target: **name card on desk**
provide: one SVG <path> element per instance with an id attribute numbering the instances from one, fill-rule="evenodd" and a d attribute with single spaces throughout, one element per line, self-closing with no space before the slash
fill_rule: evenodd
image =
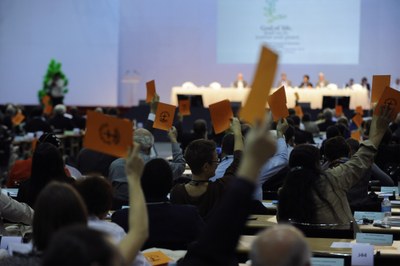
<path id="1" fill-rule="evenodd" d="M 393 192 L 393 190 L 396 194 L 397 195 L 399 194 L 399 190 L 397 186 L 395 187 L 396 186 L 391 187 L 393 186 L 382 186 L 381 188 L 381 192 L 384 193 L 388 193 L 392 194 Z"/>
<path id="2" fill-rule="evenodd" d="M 354 215 L 355 220 L 361 220 L 365 218 L 371 220 L 382 220 L 383 218 L 383 214 L 385 213 L 379 212 L 364 212 L 356 211 L 355 210 Z"/>
<path id="3" fill-rule="evenodd" d="M 369 266 L 373 265 L 374 253 L 374 248 L 372 245 L 366 244 L 354 244 L 352 250 L 352 251 L 351 265 L 364 266 Z"/>
<path id="4" fill-rule="evenodd" d="M 8 249 L 8 246 L 12 243 L 22 243 L 22 237 L 16 236 L 2 236 L 1 239 L 0 248 L 3 249 Z"/>
<path id="5" fill-rule="evenodd" d="M 311 265 L 314 266 L 344 266 L 344 258 L 326 258 L 316 257 L 312 257 L 311 260 Z"/>
<path id="6" fill-rule="evenodd" d="M 389 234 L 383 234 L 363 233 L 357 233 L 356 236 L 356 243 L 366 243 L 374 245 L 389 246 L 391 246 L 393 243 L 393 235 Z"/>

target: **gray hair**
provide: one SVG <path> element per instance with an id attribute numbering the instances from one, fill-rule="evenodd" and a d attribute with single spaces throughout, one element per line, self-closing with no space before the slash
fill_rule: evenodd
<path id="1" fill-rule="evenodd" d="M 261 232 L 251 246 L 250 256 L 253 266 L 269 265 L 284 266 L 299 266 L 310 265 L 311 253 L 304 236 L 298 229 L 290 225 L 283 225 L 279 224 Z"/>
<path id="2" fill-rule="evenodd" d="M 151 132 L 143 128 L 138 128 L 140 129 L 135 130 L 133 138 L 134 142 L 139 143 L 141 146 L 141 151 L 147 154 L 148 153 L 149 153 L 154 144 L 154 137 Z"/>
<path id="3" fill-rule="evenodd" d="M 66 113 L 66 106 L 62 104 L 57 104 L 54 108 L 54 113 L 57 115 L 62 115 Z"/>

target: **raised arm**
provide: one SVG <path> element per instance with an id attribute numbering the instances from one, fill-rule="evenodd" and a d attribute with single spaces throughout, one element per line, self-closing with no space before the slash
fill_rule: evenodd
<path id="1" fill-rule="evenodd" d="M 129 216 L 129 227 L 130 229 L 127 234 L 122 240 L 119 245 L 121 253 L 125 259 L 127 264 L 131 264 L 139 251 L 148 237 L 148 218 L 147 209 L 140 181 L 144 166 L 144 162 L 139 156 L 140 144 L 135 143 L 134 148 L 130 151 L 127 159 L 126 160 L 126 172 L 128 179 L 130 200 L 129 201 L 130 205 Z"/>
<path id="2" fill-rule="evenodd" d="M 29 225 L 33 224 L 32 223 L 34 212 L 27 204 L 19 202 L 2 193 L 0 188 L 0 218 L 3 218 L 8 220 L 12 222 L 23 223 Z"/>
<path id="3" fill-rule="evenodd" d="M 157 109 L 159 101 L 159 95 L 157 94 L 155 94 L 153 98 L 149 104 L 150 108 L 150 112 L 149 113 L 148 118 L 145 123 L 144 128 L 153 133 L 154 130 L 153 127 L 155 116 Z"/>
<path id="4" fill-rule="evenodd" d="M 357 183 L 364 174 L 371 166 L 374 160 L 374 156 L 381 141 L 388 127 L 390 120 L 390 115 L 391 111 L 387 108 L 384 108 L 380 114 L 381 115 L 374 115 L 372 119 L 371 124 L 369 136 L 368 140 L 362 142 L 358 151 L 353 155 L 349 161 L 334 168 L 326 170 L 326 172 L 330 172 L 333 176 L 333 179 L 338 186 L 343 189 L 347 190 Z"/>
<path id="5" fill-rule="evenodd" d="M 176 179 L 180 177 L 183 173 L 185 169 L 186 162 L 183 156 L 182 151 L 179 144 L 177 140 L 178 135 L 177 131 L 175 127 L 173 127 L 168 131 L 168 135 L 171 142 L 172 155 L 173 157 L 172 161 L 169 163 L 173 173 L 173 178 Z"/>

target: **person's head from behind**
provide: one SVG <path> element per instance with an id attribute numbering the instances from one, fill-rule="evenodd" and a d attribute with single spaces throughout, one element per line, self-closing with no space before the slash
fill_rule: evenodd
<path id="1" fill-rule="evenodd" d="M 36 107 L 31 111 L 30 116 L 31 118 L 38 117 L 42 116 L 43 114 L 43 107 L 39 106 Z"/>
<path id="2" fill-rule="evenodd" d="M 135 130 L 133 138 L 134 142 L 138 143 L 140 144 L 141 152 L 145 154 L 149 155 L 154 144 L 154 137 L 151 132 L 146 129 L 142 128 L 138 128 L 140 129 Z"/>
<path id="3" fill-rule="evenodd" d="M 67 110 L 65 105 L 61 104 L 57 104 L 54 108 L 54 115 L 58 116 L 62 116 L 66 113 L 66 109 Z"/>
<path id="4" fill-rule="evenodd" d="M 350 149 L 350 154 L 351 156 L 355 154 L 358 150 L 360 145 L 359 141 L 352 138 L 348 138 L 347 140 L 346 138 L 346 143 L 349 145 Z"/>
<path id="5" fill-rule="evenodd" d="M 341 132 L 339 128 L 335 125 L 334 125 L 327 127 L 326 134 L 326 139 L 329 139 L 337 136 L 341 136 Z"/>
<path id="6" fill-rule="evenodd" d="M 193 132 L 198 136 L 202 138 L 206 138 L 207 130 L 207 122 L 203 119 L 198 119 L 194 121 L 193 126 Z"/>
<path id="7" fill-rule="evenodd" d="M 32 160 L 31 184 L 37 187 L 43 187 L 52 180 L 59 180 L 65 178 L 66 176 L 64 168 L 64 162 L 61 154 L 58 148 L 52 144 L 46 142 L 44 143 L 40 143 L 36 148 L 33 155 Z"/>
<path id="8" fill-rule="evenodd" d="M 320 156 L 319 149 L 309 144 L 301 144 L 296 146 L 295 146 L 290 155 L 289 162 L 289 166 L 290 170 L 286 176 L 284 183 L 280 191 L 279 196 L 278 216 L 280 221 L 286 221 L 290 219 L 300 222 L 312 222 L 315 218 L 315 210 L 313 202 L 313 195 L 312 191 L 315 186 L 316 182 L 320 177 L 321 169 L 319 161 Z"/>
<path id="9" fill-rule="evenodd" d="M 310 122 L 311 121 L 311 117 L 310 113 L 304 113 L 303 118 L 302 116 L 302 120 L 303 124 L 305 122 Z"/>
<path id="10" fill-rule="evenodd" d="M 311 265 L 311 253 L 305 238 L 301 231 L 290 225 L 279 224 L 263 231 L 257 235 L 257 236 L 251 247 L 250 256 L 253 266 L 269 265 L 280 266 L 304 266 Z"/>
<path id="11" fill-rule="evenodd" d="M 300 126 L 300 117 L 296 115 L 294 115 L 290 117 L 294 124 L 294 127 L 299 128 Z"/>
<path id="12" fill-rule="evenodd" d="M 118 250 L 103 232 L 80 225 L 66 227 L 60 230 L 52 237 L 48 248 L 44 254 L 42 265 L 46 266 L 55 265 L 91 265 L 105 266 L 112 265 L 125 265 L 123 258 Z"/>
<path id="13" fill-rule="evenodd" d="M 228 134 L 227 134 L 223 137 L 221 145 L 222 147 L 222 156 L 231 155 L 233 155 L 234 151 L 234 134 L 230 133 Z"/>
<path id="14" fill-rule="evenodd" d="M 156 158 L 151 160 L 146 163 L 144 168 L 141 180 L 141 185 L 147 202 L 158 202 L 167 200 L 167 196 L 171 189 L 172 188 L 173 176 L 171 168 L 168 162 L 160 158 Z"/>
<path id="15" fill-rule="evenodd" d="M 294 146 L 295 130 L 295 128 L 294 127 L 290 125 L 286 130 L 284 134 L 285 138 L 287 144 L 291 146 Z"/>
<path id="16" fill-rule="evenodd" d="M 209 178 L 215 175 L 215 170 L 217 166 L 218 157 L 216 151 L 216 145 L 213 141 L 201 139 L 197 140 L 193 140 L 186 148 L 184 157 L 194 175 L 203 175 Z"/>
<path id="17" fill-rule="evenodd" d="M 326 121 L 331 121 L 333 117 L 333 111 L 329 108 L 327 108 L 323 110 L 323 116 Z"/>
<path id="18" fill-rule="evenodd" d="M 35 212 L 32 225 L 33 231 L 33 244 L 36 249 L 43 252 L 48 246 L 50 240 L 54 233 L 64 227 L 77 224 L 86 225 L 87 223 L 87 213 L 86 208 L 79 194 L 69 185 L 56 182 L 52 182 L 44 188 L 37 198 L 35 205 Z"/>
<path id="19" fill-rule="evenodd" d="M 110 183 L 103 177 L 99 176 L 89 176 L 84 179 L 78 181 L 74 185 L 84 201 L 88 211 L 88 214 L 95 216 L 101 219 L 105 218 L 105 217 L 112 206 L 113 196 L 112 187 Z"/>
<path id="20" fill-rule="evenodd" d="M 341 136 L 337 136 L 327 140 L 324 145 L 324 155 L 326 159 L 330 162 L 334 162 L 333 161 L 341 158 L 346 157 L 346 158 L 350 156 L 350 148 L 345 139 Z"/>

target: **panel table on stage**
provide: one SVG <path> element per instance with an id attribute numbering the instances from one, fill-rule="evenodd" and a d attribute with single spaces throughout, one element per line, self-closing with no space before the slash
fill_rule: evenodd
<path id="1" fill-rule="evenodd" d="M 349 109 L 354 109 L 358 106 L 362 106 L 364 110 L 370 109 L 369 91 L 363 88 L 359 89 L 332 89 L 326 88 L 310 89 L 290 88 L 286 88 L 287 106 L 289 108 L 294 108 L 296 101 L 296 94 L 298 94 L 300 103 L 309 103 L 312 109 L 323 109 L 323 100 L 324 96 L 331 97 L 350 97 L 349 104 Z M 243 104 L 246 99 L 250 89 L 248 88 L 233 88 L 229 87 L 225 88 L 195 87 L 173 87 L 171 93 L 170 101 L 172 105 L 178 106 L 178 95 L 192 96 L 197 95 L 202 96 L 204 107 L 208 107 L 210 104 L 227 99 L 233 102 L 239 102 Z M 273 88 L 270 93 L 275 92 L 276 88 Z"/>

